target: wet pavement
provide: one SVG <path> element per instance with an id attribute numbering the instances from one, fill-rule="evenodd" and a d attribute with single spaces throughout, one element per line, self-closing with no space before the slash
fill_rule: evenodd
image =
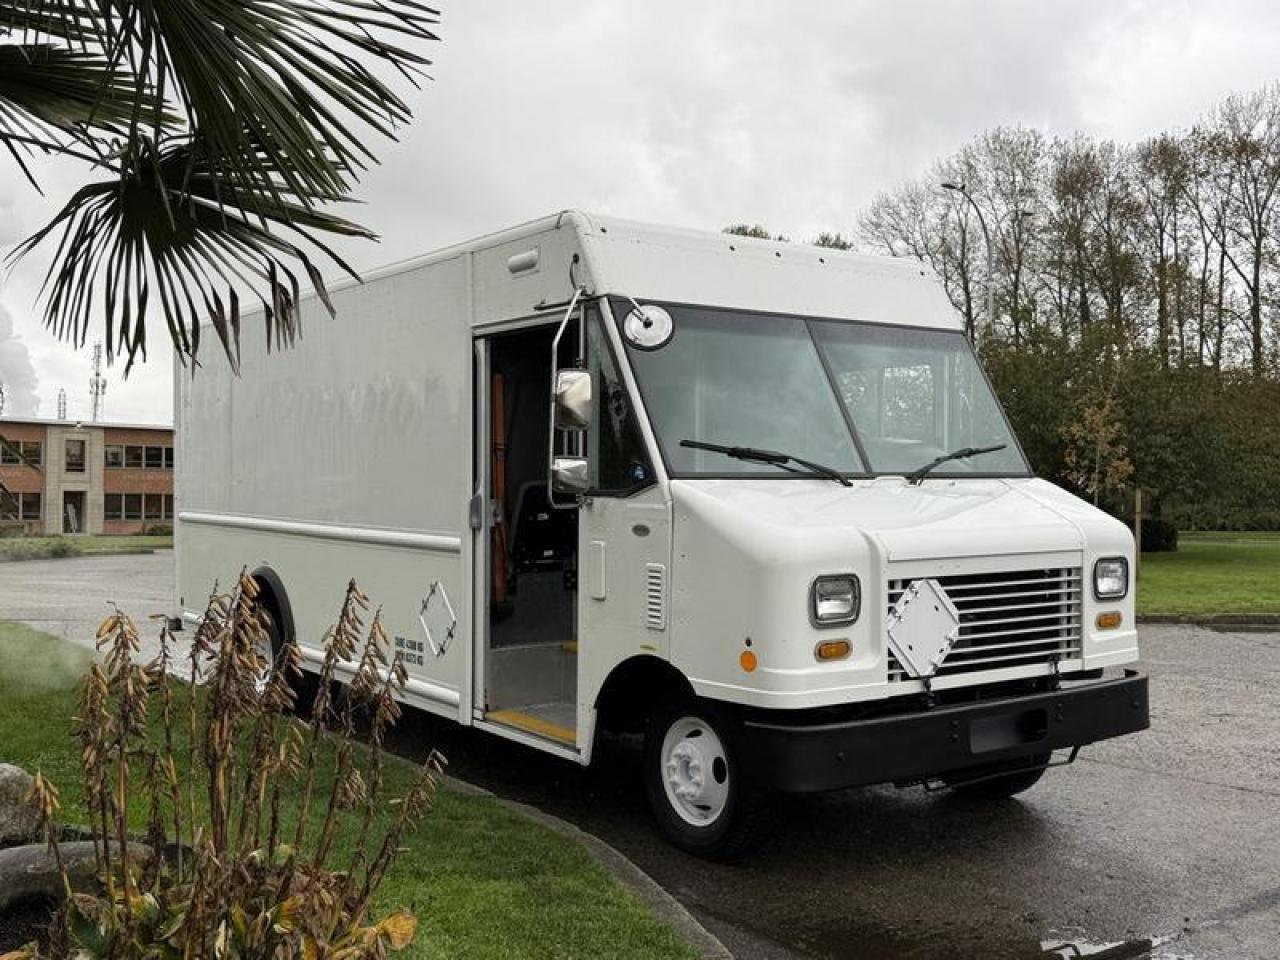
<path id="1" fill-rule="evenodd" d="M 675 895 L 741 958 L 896 958 L 910 960 L 1093 957 L 1213 960 L 1274 960 L 1280 956 L 1280 633 L 1228 633 L 1181 626 L 1151 626 L 1143 630 L 1144 667 L 1151 673 L 1152 730 L 1133 737 L 1085 749 L 1075 765 L 1052 771 L 1024 797 L 987 807 L 942 793 L 882 788 L 782 799 L 773 805 L 769 834 L 751 858 L 738 865 L 712 864 L 677 852 L 656 836 L 644 805 L 634 742 L 607 742 L 591 771 L 415 712 L 405 715 L 394 746 L 409 757 L 438 745 L 449 755 L 453 774 L 571 821 L 616 846 Z M 49 583 L 31 575 L 36 564 L 0 564 L 0 619 L 25 619 L 70 636 L 101 617 L 103 596 L 146 605 L 168 597 L 169 555 L 49 561 Z"/>
<path id="2" fill-rule="evenodd" d="M 142 640 L 142 655 L 150 660 L 158 650 L 158 626 L 147 622 L 152 614 L 171 614 L 173 605 L 173 551 L 165 549 L 153 553 L 76 557 L 0 563 L 0 620 L 16 620 L 91 649 L 98 626 L 111 612 L 112 602 L 134 619 Z"/>

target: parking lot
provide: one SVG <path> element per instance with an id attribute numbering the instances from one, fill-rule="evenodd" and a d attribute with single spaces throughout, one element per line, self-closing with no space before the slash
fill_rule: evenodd
<path id="1" fill-rule="evenodd" d="M 1012 958 L 1070 955 L 1044 949 L 1068 940 L 1084 951 L 1118 943 L 1106 957 L 1189 957 L 1198 960 L 1271 960 L 1280 954 L 1280 674 L 1280 634 L 1216 632 L 1192 627 L 1150 627 L 1143 631 L 1144 666 L 1152 676 L 1152 729 L 1139 736 L 1086 749 L 1074 766 L 1053 771 L 1025 797 L 990 807 L 972 806 L 948 795 L 885 788 L 780 800 L 773 808 L 772 830 L 753 857 L 738 865 L 712 864 L 682 854 L 665 845 L 648 824 L 632 743 L 608 743 L 597 769 L 587 770 L 416 714 L 405 718 L 395 748 L 410 756 L 440 745 L 450 758 L 452 773 L 570 820 L 607 840 L 634 860 L 703 920 L 739 957 Z M 172 554 L 91 558 L 0 565 L 0 619 L 24 620 L 61 636 L 88 642 L 110 599 L 137 616 L 166 609 Z"/>

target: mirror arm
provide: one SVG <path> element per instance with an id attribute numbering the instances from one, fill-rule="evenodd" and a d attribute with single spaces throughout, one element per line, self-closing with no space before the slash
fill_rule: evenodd
<path id="1" fill-rule="evenodd" d="M 550 372 L 551 394 L 549 408 L 549 428 L 547 478 L 547 491 L 549 504 L 552 509 L 564 510 L 577 508 L 577 502 L 566 504 L 556 502 L 554 487 L 554 467 L 556 432 L 556 400 L 555 391 L 558 373 L 558 348 L 568 324 L 580 300 L 586 289 L 585 285 L 577 285 L 552 342 L 550 362 Z"/>

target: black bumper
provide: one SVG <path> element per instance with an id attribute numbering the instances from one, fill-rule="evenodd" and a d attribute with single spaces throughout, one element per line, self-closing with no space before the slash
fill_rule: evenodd
<path id="1" fill-rule="evenodd" d="M 749 717 L 743 721 L 743 745 L 748 769 L 762 786 L 783 791 L 812 792 L 879 783 L 918 781 L 965 768 L 1021 758 L 1140 731 L 1149 726 L 1147 677 L 1136 670 L 1126 670 L 1124 677 L 1049 692 L 945 706 L 851 721 L 799 725 Z"/>

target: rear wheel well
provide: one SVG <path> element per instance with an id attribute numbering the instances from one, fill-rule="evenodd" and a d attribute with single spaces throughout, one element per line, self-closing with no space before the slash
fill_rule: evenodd
<path id="1" fill-rule="evenodd" d="M 254 570 L 251 576 L 259 588 L 258 604 L 268 610 L 274 619 L 279 630 L 281 643 L 293 643 L 296 639 L 293 616 L 287 593 L 280 577 L 273 569 L 264 566 Z"/>
<path id="2" fill-rule="evenodd" d="M 614 732 L 643 732 L 650 716 L 659 704 L 675 698 L 694 697 L 694 691 L 686 678 L 668 662 L 653 656 L 637 656 L 618 664 L 609 675 L 596 698 L 599 727 Z"/>

